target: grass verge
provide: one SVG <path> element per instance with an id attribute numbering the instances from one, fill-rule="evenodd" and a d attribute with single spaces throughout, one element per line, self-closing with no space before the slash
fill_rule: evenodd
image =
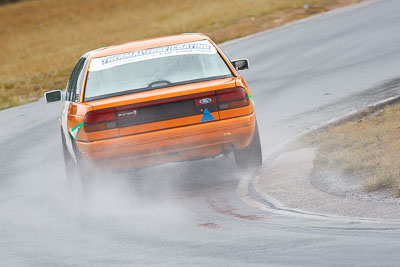
<path id="1" fill-rule="evenodd" d="M 31 0 L 0 6 L 0 81 L 0 109 L 11 107 L 38 99 L 47 90 L 64 87 L 72 69 L 80 55 L 89 50 L 109 45 L 150 37 L 188 32 L 202 32 L 210 36 L 217 42 L 228 40 L 282 25 L 288 22 L 339 7 L 358 2 L 361 0 L 205 0 L 201 1 L 177 0 L 164 1 L 160 0 L 145 1 L 135 0 L 116 0 L 112 1 L 92 0 L 81 1 L 77 0 L 62 1 L 58 0 Z M 306 9 L 302 7 L 306 4 L 310 6 Z"/>
<path id="2" fill-rule="evenodd" d="M 382 189 L 397 189 L 397 195 L 399 194 L 400 178 L 400 162 L 398 158 L 400 149 L 400 105 L 388 106 L 381 110 L 362 119 L 350 121 L 329 128 L 319 133 L 314 134 L 311 139 L 314 144 L 318 145 L 318 153 L 315 162 L 315 168 L 338 168 L 343 171 L 345 175 L 356 177 L 363 177 L 363 186 L 366 192 L 376 191 Z"/>

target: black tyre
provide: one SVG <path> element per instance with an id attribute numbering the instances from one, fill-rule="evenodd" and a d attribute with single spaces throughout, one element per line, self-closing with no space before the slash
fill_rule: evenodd
<path id="1" fill-rule="evenodd" d="M 77 184 L 85 191 L 87 191 L 90 185 L 91 181 L 91 174 L 82 158 L 81 158 L 78 150 L 74 141 L 73 140 L 72 144 L 76 159 L 75 161 L 68 150 L 66 143 L 65 136 L 61 130 L 62 140 L 62 144 L 64 160 L 65 170 L 67 176 L 69 180 L 73 183 Z"/>
<path id="2" fill-rule="evenodd" d="M 262 154 L 260 138 L 257 124 L 256 123 L 253 140 L 249 146 L 243 149 L 238 150 L 240 149 L 234 151 L 235 160 L 238 167 L 241 169 L 256 168 L 261 166 L 262 164 Z"/>
<path id="3" fill-rule="evenodd" d="M 69 180 L 74 181 L 77 179 L 77 171 L 76 164 L 73 158 L 68 150 L 66 143 L 65 137 L 61 129 L 62 146 L 64 162 L 65 170 L 66 175 Z"/>
<path id="4" fill-rule="evenodd" d="M 90 168 L 87 163 L 81 156 L 76 146 L 76 143 L 73 141 L 72 143 L 76 158 L 76 164 L 74 161 L 76 167 L 77 177 L 83 190 L 87 192 L 90 188 L 92 185 L 93 181 L 92 176 L 93 178 L 93 174 Z"/>

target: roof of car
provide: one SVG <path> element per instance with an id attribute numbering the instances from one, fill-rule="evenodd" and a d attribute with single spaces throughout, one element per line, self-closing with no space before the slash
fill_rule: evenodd
<path id="1" fill-rule="evenodd" d="M 89 58 L 94 58 L 107 56 L 131 51 L 151 48 L 170 45 L 203 40 L 210 38 L 202 34 L 198 33 L 186 33 L 188 34 L 183 34 L 167 36 L 136 41 L 126 43 L 117 45 L 114 45 L 100 49 L 92 50 L 84 54 Z"/>

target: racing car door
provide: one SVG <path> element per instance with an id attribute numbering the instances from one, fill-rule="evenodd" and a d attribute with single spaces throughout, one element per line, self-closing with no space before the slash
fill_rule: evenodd
<path id="1" fill-rule="evenodd" d="M 67 147 L 71 155 L 75 160 L 75 154 L 73 150 L 71 136 L 68 132 L 71 130 L 68 124 L 68 117 L 75 114 L 71 114 L 71 107 L 72 103 L 79 101 L 80 88 L 78 88 L 78 80 L 82 79 L 84 66 L 85 65 L 86 57 L 81 57 L 73 70 L 69 80 L 68 81 L 66 89 L 66 97 L 61 115 L 61 121 L 62 131 L 64 135 L 66 142 Z"/>

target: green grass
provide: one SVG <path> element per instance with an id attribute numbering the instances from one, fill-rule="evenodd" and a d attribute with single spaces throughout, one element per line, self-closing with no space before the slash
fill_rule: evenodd
<path id="1" fill-rule="evenodd" d="M 387 107 L 382 111 L 359 120 L 349 121 L 333 127 L 312 136 L 312 143 L 318 145 L 318 152 L 315 164 L 316 169 L 331 168 L 341 169 L 346 175 L 364 177 L 363 184 L 365 191 L 369 192 L 384 189 L 399 189 L 400 183 L 400 163 L 399 159 L 400 143 L 400 105 L 395 105 Z"/>
<path id="2" fill-rule="evenodd" d="M 31 0 L 0 6 L 0 91 L 0 110 L 37 99 L 42 96 L 44 91 L 65 87 L 66 82 L 73 67 L 78 59 L 84 52 L 100 47 L 151 37 L 189 32 L 201 32 L 212 37 L 217 43 L 281 25 L 291 21 L 359 1 L 360 0 L 204 0 L 200 1 L 180 0 L 163 1 L 159 0 L 115 0 L 111 1 L 93 0 L 80 1 L 76 0 Z M 305 3 L 310 5 L 309 9 L 302 8 Z"/>

